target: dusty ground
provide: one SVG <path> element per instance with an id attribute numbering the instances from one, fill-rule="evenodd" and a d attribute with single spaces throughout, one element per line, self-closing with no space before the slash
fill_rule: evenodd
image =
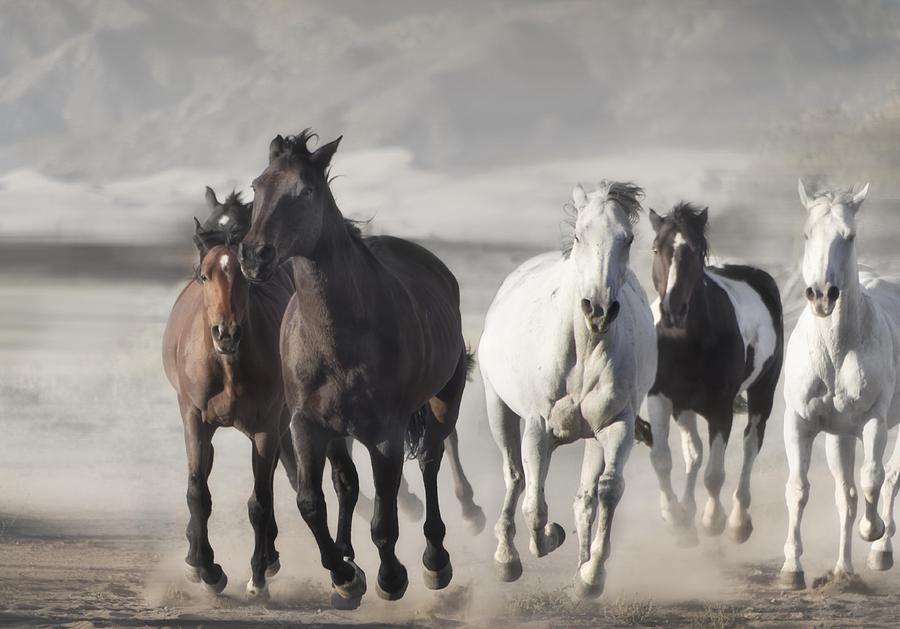
<path id="1" fill-rule="evenodd" d="M 159 342 L 167 311 L 191 265 L 187 258 L 183 274 L 171 251 L 155 256 L 118 250 L 97 262 L 96 252 L 45 251 L 40 266 L 7 263 L 0 281 L 0 593 L 0 625 L 130 626 L 367 625 L 395 626 L 649 626 L 698 627 L 764 626 L 897 627 L 900 571 L 876 574 L 864 568 L 866 545 L 856 540 L 853 556 L 866 588 L 826 587 L 784 594 L 771 583 L 780 565 L 786 515 L 782 498 L 785 470 L 779 404 L 773 416 L 753 484 L 755 535 L 740 548 L 723 539 L 704 539 L 696 550 L 676 549 L 658 514 L 656 482 L 644 446 L 637 447 L 627 469 L 627 489 L 616 518 L 606 595 L 597 603 L 575 603 L 569 596 L 576 555 L 574 535 L 557 552 L 540 560 L 530 557 L 520 521 L 518 541 L 526 573 L 515 585 L 498 584 L 490 562 L 495 540 L 490 532 L 502 492 L 498 457 L 485 422 L 481 387 L 477 375 L 467 391 L 460 425 L 464 462 L 491 523 L 478 537 L 462 528 L 448 473 L 442 476 L 443 506 L 456 577 L 448 590 L 435 593 L 424 589 L 418 569 L 423 542 L 419 523 L 402 521 L 399 554 L 410 570 L 410 589 L 402 602 L 385 603 L 370 592 L 359 610 L 339 613 L 330 609 L 327 574 L 320 567 L 312 539 L 298 515 L 286 480 L 279 474 L 276 489 L 283 571 L 271 584 L 272 601 L 264 606 L 248 604 L 243 598 L 252 543 L 245 502 L 250 491 L 249 444 L 238 434 L 220 431 L 211 486 L 214 505 L 210 531 L 217 558 L 231 579 L 223 596 L 211 597 L 183 579 L 185 508 L 184 456 L 179 416 L 160 367 Z M 531 250 L 434 244 L 462 282 L 467 337 L 477 343 L 483 312 L 501 279 Z M 831 479 L 819 447 L 813 464 L 812 496 L 803 526 L 808 582 L 830 569 L 836 552 L 837 526 Z M 572 531 L 571 503 L 578 477 L 582 447 L 575 445 L 556 452 L 548 488 L 551 517 Z M 365 521 L 356 518 L 354 536 L 361 566 L 373 577 L 378 566 Z M 734 238 L 734 252 L 747 258 L 755 253 L 786 277 L 787 242 L 775 239 L 764 253 L 742 251 Z M 739 449 L 734 442 L 730 449 L 725 505 L 729 506 Z M 414 464 L 406 470 L 412 487 L 421 494 L 421 481 Z M 647 260 L 639 254 L 632 263 L 644 279 Z M 146 273 L 148 259 L 165 259 L 155 273 Z M 363 491 L 372 492 L 364 472 Z M 368 468 L 357 451 L 361 471 Z"/>

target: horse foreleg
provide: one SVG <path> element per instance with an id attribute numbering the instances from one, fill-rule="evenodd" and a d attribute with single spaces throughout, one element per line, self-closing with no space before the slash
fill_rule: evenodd
<path id="1" fill-rule="evenodd" d="M 885 479 L 882 489 L 882 508 L 881 515 L 886 527 L 885 534 L 872 545 L 868 559 L 868 567 L 873 570 L 883 571 L 888 570 L 893 566 L 892 538 L 896 531 L 896 525 L 894 517 L 894 504 L 898 492 L 900 475 L 900 431 L 898 431 L 897 438 L 891 457 L 885 468 Z"/>
<path id="2" fill-rule="evenodd" d="M 686 521 L 683 530 L 679 532 L 678 544 L 684 547 L 693 547 L 699 543 L 696 527 L 694 522 L 697 509 L 695 496 L 696 482 L 703 460 L 703 445 L 697 427 L 697 414 L 691 411 L 683 411 L 677 416 L 676 423 L 681 435 L 682 451 L 686 473 L 684 489 L 680 503 L 684 511 Z"/>
<path id="3" fill-rule="evenodd" d="M 276 433 L 261 432 L 253 435 L 252 464 L 254 479 L 254 490 L 248 501 L 248 515 L 254 531 L 255 546 L 251 561 L 252 575 L 246 589 L 248 597 L 268 599 L 266 577 L 271 567 L 273 575 L 278 570 L 278 554 L 270 555 L 270 548 L 274 551 L 274 535 L 273 478 L 279 455 L 280 439 Z"/>
<path id="4" fill-rule="evenodd" d="M 580 483 L 575 499 L 573 508 L 579 546 L 579 566 L 587 562 L 591 555 L 591 534 L 596 514 L 598 498 L 598 486 L 599 478 L 604 469 L 604 459 L 602 447 L 596 439 L 585 440 L 584 453 Z"/>
<path id="5" fill-rule="evenodd" d="M 517 580 L 522 575 L 522 564 L 514 543 L 515 531 L 515 512 L 518 501 L 524 488 L 524 471 L 522 466 L 520 419 L 497 395 L 485 377 L 484 384 L 488 418 L 493 437 L 502 455 L 503 474 L 505 483 L 505 493 L 502 507 L 494 529 L 498 544 L 494 557 L 496 574 L 501 581 L 508 582 Z"/>
<path id="6" fill-rule="evenodd" d="M 605 465 L 597 484 L 598 506 L 598 526 L 590 552 L 590 559 L 580 566 L 576 574 L 575 583 L 576 594 L 581 598 L 592 598 L 601 595 L 605 586 L 605 564 L 611 553 L 611 532 L 614 513 L 624 491 L 624 467 L 633 445 L 634 418 L 615 422 L 603 430 L 598 438 L 601 440 Z"/>
<path id="7" fill-rule="evenodd" d="M 686 523 L 686 516 L 673 489 L 671 480 L 672 462 L 669 440 L 670 423 L 672 412 L 672 404 L 669 399 L 661 395 L 652 395 L 647 398 L 649 421 L 653 438 L 650 455 L 651 462 L 658 479 L 660 490 L 660 507 L 662 516 L 665 522 L 675 529 L 681 529 Z"/>
<path id="8" fill-rule="evenodd" d="M 486 522 L 486 517 L 481 507 L 474 502 L 474 491 L 462 467 L 459 452 L 459 444 L 457 432 L 454 427 L 444 443 L 449 460 L 450 467 L 454 482 L 456 497 L 462 506 L 463 517 L 471 533 L 476 536 L 484 529 Z"/>
<path id="9" fill-rule="evenodd" d="M 852 528 L 856 517 L 857 507 L 857 493 L 854 480 L 854 466 L 856 439 L 851 436 L 839 436 L 831 434 L 826 434 L 826 449 L 827 461 L 835 482 L 835 500 L 839 518 L 840 536 L 838 557 L 834 571 L 835 576 L 852 574 Z"/>
<path id="10" fill-rule="evenodd" d="M 811 460 L 811 451 L 816 431 L 807 425 L 805 420 L 789 408 L 785 410 L 784 427 L 784 440 L 789 469 L 789 475 L 785 490 L 785 497 L 789 517 L 787 537 L 784 547 L 785 561 L 781 570 L 780 579 L 782 587 L 789 589 L 805 589 L 804 573 L 800 561 L 802 553 L 801 526 L 803 511 L 809 498 L 809 486 L 808 473 Z"/>
<path id="11" fill-rule="evenodd" d="M 290 414 L 285 406 L 282 412 L 279 428 L 280 432 L 280 440 L 279 459 L 286 474 L 289 482 L 295 493 L 298 491 L 298 477 L 296 455 L 290 433 Z"/>
<path id="12" fill-rule="evenodd" d="M 419 454 L 419 464 L 422 474 L 426 498 L 426 518 L 423 529 L 426 540 L 426 548 L 423 554 L 424 579 L 426 587 L 433 590 L 442 589 L 449 585 L 453 574 L 450 557 L 443 544 L 446 528 L 440 512 L 437 479 L 444 451 L 445 443 L 436 432 L 437 426 L 432 422 L 433 433 L 426 436 L 425 450 Z"/>
<path id="13" fill-rule="evenodd" d="M 315 538 L 320 554 L 323 567 L 331 572 L 333 592 L 332 603 L 335 607 L 348 608 L 357 607 L 366 589 L 365 573 L 350 559 L 345 560 L 340 549 L 332 538 L 328 528 L 326 506 L 322 486 L 323 475 L 326 453 L 330 439 L 325 435 L 311 429 L 307 423 L 295 416 L 291 423 L 292 437 L 298 460 L 298 485 L 297 504 L 303 518 Z"/>
<path id="14" fill-rule="evenodd" d="M 525 471 L 525 497 L 523 505 L 523 513 L 531 534 L 530 550 L 536 557 L 541 557 L 553 551 L 563 543 L 565 538 L 565 531 L 558 523 L 548 523 L 548 509 L 545 497 L 544 487 L 549 468 L 553 446 L 551 437 L 544 429 L 539 420 L 531 419 L 526 420 L 525 432 L 523 436 L 523 455 Z"/>
<path id="15" fill-rule="evenodd" d="M 868 420 L 863 427 L 862 436 L 864 459 L 860 472 L 860 477 L 865 503 L 865 511 L 859 523 L 859 533 L 862 539 L 868 542 L 873 542 L 881 538 L 885 532 L 885 523 L 877 512 L 879 498 L 885 477 L 885 473 L 883 461 L 888 432 L 886 423 L 883 418 L 876 417 Z"/>
<path id="16" fill-rule="evenodd" d="M 331 464 L 333 485 L 338 499 L 339 509 L 335 542 L 340 551 L 345 558 L 354 559 L 355 553 L 352 544 L 351 534 L 353 514 L 359 495 L 359 482 L 357 470 L 350 454 L 350 438 L 333 440 L 328 447 L 327 456 Z"/>
<path id="17" fill-rule="evenodd" d="M 763 433 L 765 426 L 765 419 L 758 414 L 751 412 L 748 417 L 748 422 L 743 435 L 743 458 L 739 481 L 734 493 L 732 510 L 728 520 L 728 525 L 731 537 L 736 543 L 743 543 L 749 538 L 753 530 L 752 520 L 749 511 L 751 500 L 751 479 L 754 463 L 759 452 Z"/>
<path id="18" fill-rule="evenodd" d="M 399 536 L 399 527 L 397 513 L 397 497 L 402 471 L 404 456 L 404 449 L 402 435 L 393 435 L 370 449 L 375 489 L 374 515 L 371 522 L 371 533 L 372 539 L 379 552 L 380 562 L 376 591 L 381 598 L 387 600 L 399 600 L 405 593 L 408 583 L 407 570 L 395 555 L 396 542 Z"/>
<path id="19" fill-rule="evenodd" d="M 729 413 L 714 417 L 708 418 L 709 432 L 709 458 L 704 476 L 704 483 L 708 496 L 702 519 L 703 528 L 707 535 L 717 536 L 724 532 L 727 520 L 725 511 L 721 501 L 721 491 L 725 478 L 725 453 L 733 419 L 729 408 Z"/>

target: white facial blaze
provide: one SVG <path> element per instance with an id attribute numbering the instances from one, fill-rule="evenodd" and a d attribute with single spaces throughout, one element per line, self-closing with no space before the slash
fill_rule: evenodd
<path id="1" fill-rule="evenodd" d="M 681 233 L 677 233 L 674 240 L 673 247 L 673 253 L 667 278 L 667 285 L 663 300 L 663 305 L 666 310 L 669 310 L 670 295 L 676 284 L 677 278 L 677 262 L 679 250 L 688 244 Z"/>
<path id="2" fill-rule="evenodd" d="M 228 269 L 229 259 L 229 255 L 227 254 L 223 254 L 225 255 L 222 255 L 219 261 L 222 271 L 227 273 Z"/>
<path id="3" fill-rule="evenodd" d="M 228 224 L 231 218 L 227 215 L 222 215 L 218 220 L 218 224 L 222 226 L 224 226 Z"/>

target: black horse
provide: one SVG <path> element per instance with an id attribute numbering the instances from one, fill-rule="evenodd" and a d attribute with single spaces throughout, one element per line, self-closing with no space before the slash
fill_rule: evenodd
<path id="1" fill-rule="evenodd" d="M 335 605 L 356 606 L 366 589 L 365 573 L 354 563 L 349 524 L 359 484 L 352 461 L 342 461 L 334 473 L 346 479 L 335 541 L 328 528 L 321 478 L 328 449 L 349 435 L 361 442 L 370 453 L 375 485 L 375 503 L 370 532 L 381 558 L 376 592 L 387 600 L 401 599 L 408 585 L 407 571 L 394 553 L 398 537 L 397 498 L 405 452 L 418 457 L 426 492 L 424 572 L 427 588 L 446 588 L 452 577 L 450 558 L 443 545 L 445 526 L 439 510 L 437 478 L 446 439 L 455 427 L 468 370 L 472 364 L 462 336 L 458 282 L 442 262 L 423 247 L 399 238 L 385 236 L 365 238 L 341 215 L 328 186 L 328 167 L 341 138 L 310 151 L 307 145 L 312 135 L 308 130 L 296 136 L 271 141 L 268 167 L 254 182 L 255 195 L 251 228 L 240 247 L 240 261 L 247 278 L 262 282 L 287 259 L 292 259 L 296 291 L 286 312 L 281 335 L 282 365 L 299 477 L 298 506 L 319 547 L 323 566 L 331 572 Z"/>

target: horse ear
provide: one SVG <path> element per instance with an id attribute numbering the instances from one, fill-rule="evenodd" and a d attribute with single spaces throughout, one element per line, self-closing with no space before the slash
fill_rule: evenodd
<path id="1" fill-rule="evenodd" d="M 581 184 L 576 184 L 573 190 L 572 195 L 573 202 L 576 208 L 576 209 L 580 209 L 587 204 L 587 195 Z"/>
<path id="2" fill-rule="evenodd" d="M 207 253 L 209 249 L 203 236 L 203 229 L 198 219 L 194 216 L 194 222 L 195 226 L 194 233 L 192 240 L 200 256 L 201 262 Z"/>
<path id="3" fill-rule="evenodd" d="M 708 205 L 701 210 L 697 216 L 699 225 L 702 227 L 706 226 L 708 222 Z"/>
<path id="4" fill-rule="evenodd" d="M 869 188 L 869 183 L 866 183 L 859 191 L 854 194 L 853 198 L 853 202 L 857 210 L 866 198 L 868 194 Z"/>
<path id="5" fill-rule="evenodd" d="M 802 178 L 798 178 L 798 191 L 801 203 L 805 207 L 803 208 L 809 209 L 811 202 L 808 195 L 803 182 Z"/>
<path id="6" fill-rule="evenodd" d="M 662 226 L 664 221 L 662 217 L 651 208 L 649 208 L 649 212 L 648 214 L 653 230 L 658 233 Z"/>
<path id="7" fill-rule="evenodd" d="M 205 197 L 206 202 L 210 210 L 216 209 L 219 205 L 216 195 L 214 191 L 210 186 L 206 186 Z"/>
<path id="8" fill-rule="evenodd" d="M 310 157 L 311 162 L 324 170 L 330 165 L 330 162 L 342 139 L 340 135 L 338 138 L 316 149 Z"/>
<path id="9" fill-rule="evenodd" d="M 281 135 L 277 135 L 270 143 L 269 150 L 269 162 L 270 164 L 279 156 L 283 153 L 284 149 L 284 139 Z"/>

